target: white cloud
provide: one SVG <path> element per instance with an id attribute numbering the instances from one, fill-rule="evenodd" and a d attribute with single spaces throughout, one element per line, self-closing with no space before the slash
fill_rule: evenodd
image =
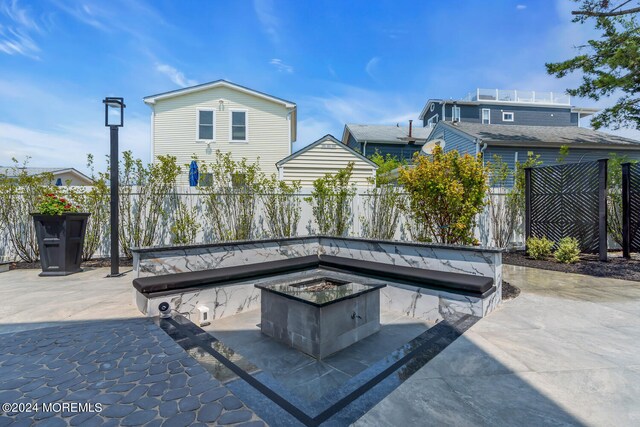
<path id="1" fill-rule="evenodd" d="M 380 61 L 380 57 L 372 57 L 367 63 L 365 67 L 366 72 L 371 78 L 375 79 L 374 72 L 376 68 Z"/>
<path id="2" fill-rule="evenodd" d="M 21 55 L 29 57 L 33 59 L 39 59 L 37 53 L 41 50 L 32 37 L 32 33 L 40 33 L 41 31 L 35 20 L 31 17 L 30 10 L 21 7 L 17 0 L 0 2 L 0 22 L 3 15 L 9 22 L 8 26 L 0 24 L 0 52 L 11 55 Z"/>
<path id="3" fill-rule="evenodd" d="M 280 22 L 275 13 L 275 8 L 272 0 L 254 0 L 254 10 L 264 30 L 274 43 L 278 43 L 280 39 L 279 33 L 280 29 Z"/>
<path id="4" fill-rule="evenodd" d="M 517 10 L 523 10 L 527 8 L 527 5 L 522 4 L 518 4 L 516 7 Z"/>
<path id="5" fill-rule="evenodd" d="M 294 69 L 291 65 L 286 64 L 280 59 L 274 58 L 269 61 L 269 63 L 275 67 L 279 72 L 293 73 Z"/>
<path id="6" fill-rule="evenodd" d="M 165 64 L 156 64 L 156 70 L 161 73 L 167 76 L 172 82 L 181 87 L 186 87 L 196 85 L 197 83 L 195 80 L 189 79 L 185 77 L 184 73 L 169 65 Z"/>

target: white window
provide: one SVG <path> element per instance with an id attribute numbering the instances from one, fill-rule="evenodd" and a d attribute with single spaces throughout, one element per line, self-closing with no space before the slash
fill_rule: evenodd
<path id="1" fill-rule="evenodd" d="M 435 115 L 428 119 L 427 124 L 430 127 L 434 126 L 437 122 L 438 122 L 439 118 L 438 114 Z"/>
<path id="2" fill-rule="evenodd" d="M 244 142 L 248 140 L 247 135 L 247 112 L 240 110 L 231 110 L 231 127 L 230 131 L 231 137 L 231 141 Z"/>
<path id="3" fill-rule="evenodd" d="M 456 106 L 453 106 L 452 109 L 452 121 L 460 121 L 460 111 L 461 113 L 460 107 Z"/>
<path id="4" fill-rule="evenodd" d="M 215 140 L 215 114 L 214 110 L 199 109 L 197 112 L 197 140 L 204 141 L 211 141 Z"/>
<path id="5" fill-rule="evenodd" d="M 514 113 L 512 112 L 502 112 L 502 120 L 506 122 L 513 122 L 514 120 Z"/>
<path id="6" fill-rule="evenodd" d="M 481 120 L 482 124 L 490 124 L 490 109 L 484 109 L 483 107 L 482 112 Z"/>

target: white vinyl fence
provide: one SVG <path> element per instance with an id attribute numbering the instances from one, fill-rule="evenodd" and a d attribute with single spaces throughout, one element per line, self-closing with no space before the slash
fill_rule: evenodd
<path id="1" fill-rule="evenodd" d="M 181 199 L 187 206 L 195 208 L 200 226 L 195 243 L 209 243 L 214 242 L 213 234 L 207 216 L 207 210 L 205 206 L 205 196 L 201 194 L 197 188 L 183 187 L 178 189 Z M 318 229 L 313 217 L 311 204 L 304 199 L 312 195 L 310 189 L 304 189 L 297 196 L 300 200 L 301 211 L 297 231 L 298 236 L 318 234 Z M 362 237 L 362 218 L 367 212 L 365 206 L 371 198 L 360 188 L 353 200 L 351 218 L 348 235 Z M 478 215 L 475 235 L 482 246 L 493 246 L 490 216 L 487 206 L 484 211 Z M 255 239 L 270 237 L 268 229 L 265 223 L 264 212 L 260 199 L 258 196 L 255 223 Z M 156 240 L 153 246 L 170 245 L 170 219 L 166 221 L 160 221 Z M 6 230 L 2 229 L 0 233 L 0 260 L 15 260 L 16 256 L 12 253 Z M 404 216 L 401 216 L 394 238 L 403 241 L 410 241 L 411 237 Z M 99 257 L 109 255 L 109 236 L 105 235 L 98 251 L 94 256 Z M 512 239 L 512 245 L 519 246 L 523 244 L 523 228 L 520 224 Z M 505 195 L 493 193 L 491 197 L 500 198 Z M 136 197 L 135 192 L 131 197 Z"/>

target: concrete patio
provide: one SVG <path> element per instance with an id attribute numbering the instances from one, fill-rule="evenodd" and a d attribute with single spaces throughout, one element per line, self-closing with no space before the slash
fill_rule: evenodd
<path id="1" fill-rule="evenodd" d="M 355 424 L 360 426 L 391 425 L 638 425 L 640 421 L 640 283 L 575 275 L 509 266 L 504 266 L 505 279 L 522 289 L 522 294 L 479 322 L 390 394 Z M 92 269 L 79 274 L 57 278 L 39 278 L 36 270 L 14 270 L 0 275 L 0 294 L 3 304 L 0 322 L 0 349 L 21 339 L 32 340 L 34 332 L 18 332 L 54 326 L 69 327 L 76 332 L 84 326 L 94 334 L 96 321 L 105 321 L 104 325 L 113 327 L 118 320 L 138 322 L 141 316 L 133 305 L 130 275 L 106 280 L 107 269 Z M 157 339 L 173 352 L 177 351 L 158 335 Z M 0 426 L 8 420 L 1 414 Z"/>

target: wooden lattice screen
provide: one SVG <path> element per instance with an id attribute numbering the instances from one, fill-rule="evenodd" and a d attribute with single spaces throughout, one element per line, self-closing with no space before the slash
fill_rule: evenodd
<path id="1" fill-rule="evenodd" d="M 573 237 L 578 240 L 583 252 L 600 252 L 600 259 L 606 260 L 606 189 L 607 159 L 593 162 L 585 162 L 552 166 L 529 168 L 525 170 L 526 186 L 525 194 L 526 202 L 525 221 L 526 237 L 545 237 L 555 242 L 564 237 Z"/>

